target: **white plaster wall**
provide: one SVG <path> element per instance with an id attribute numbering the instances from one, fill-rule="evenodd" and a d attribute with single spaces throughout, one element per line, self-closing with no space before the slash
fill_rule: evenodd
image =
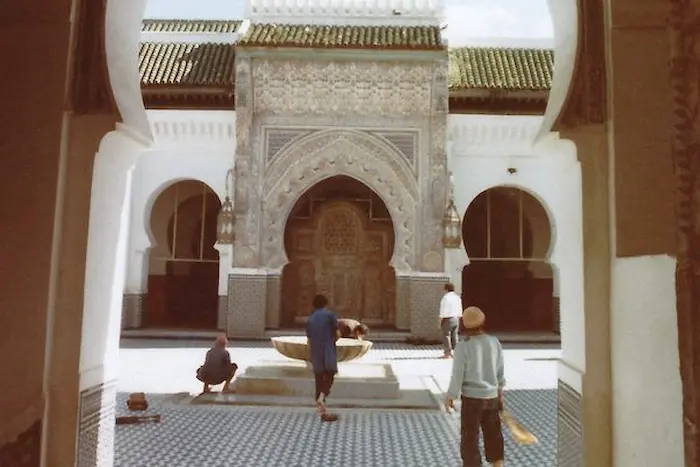
<path id="1" fill-rule="evenodd" d="M 134 167 L 145 148 L 123 131 L 118 130 L 107 134 L 103 139 L 95 159 L 92 187 L 86 263 L 84 306 L 80 361 L 80 390 L 94 387 L 105 381 L 116 380 L 118 375 L 118 359 L 122 296 L 126 266 L 126 254 L 129 232 L 130 204 Z"/>
<path id="2" fill-rule="evenodd" d="M 457 208 L 462 216 L 471 202 L 483 191 L 498 186 L 511 186 L 523 189 L 536 197 L 547 210 L 552 226 L 552 242 L 549 259 L 555 268 L 555 286 L 559 292 L 561 313 L 562 360 L 580 374 L 585 371 L 583 275 L 582 202 L 581 172 L 574 143 L 559 139 L 557 134 L 550 133 L 536 140 L 542 123 L 542 117 L 530 116 L 503 116 L 449 115 L 448 120 L 450 139 L 448 147 L 448 162 L 455 179 L 455 200 Z M 566 381 L 575 388 L 580 388 L 580 378 L 576 381 Z M 510 175 L 508 168 L 516 170 Z"/>
<path id="3" fill-rule="evenodd" d="M 133 294 L 146 292 L 147 283 L 149 250 L 154 244 L 150 231 L 151 210 L 156 199 L 169 186 L 181 180 L 198 180 L 208 185 L 223 201 L 227 193 L 226 180 L 227 172 L 233 167 L 235 147 L 235 111 L 149 111 L 149 117 L 156 139 L 156 144 L 141 156 L 134 170 L 131 204 L 131 224 L 129 240 L 128 267 L 124 293 Z M 228 192 L 232 194 L 234 186 L 228 186 Z"/>
<path id="4" fill-rule="evenodd" d="M 617 467 L 683 466 L 684 462 L 682 416 L 682 386 L 679 367 L 675 280 L 675 259 L 668 256 L 631 257 L 613 260 L 612 277 L 611 347 L 613 404 L 613 463 Z"/>

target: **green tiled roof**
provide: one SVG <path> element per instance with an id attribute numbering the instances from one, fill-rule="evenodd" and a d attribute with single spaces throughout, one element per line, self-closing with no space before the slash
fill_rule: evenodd
<path id="1" fill-rule="evenodd" d="M 185 33 L 234 33 L 240 26 L 243 21 L 237 20 L 171 20 L 147 19 L 143 21 L 142 28 L 143 32 Z"/>
<path id="2" fill-rule="evenodd" d="M 442 42 L 439 28 L 430 26 L 407 27 L 389 26 L 334 26 L 253 24 L 237 45 L 243 46 L 264 47 L 337 48 L 367 49 L 365 48 L 417 50 L 439 50 L 444 48 Z"/>
<path id="3" fill-rule="evenodd" d="M 554 55 L 552 50 L 544 49 L 475 48 L 469 47 L 449 49 L 450 67 L 450 90 L 455 92 L 473 89 L 506 90 L 547 90 L 551 88 Z"/>
<path id="4" fill-rule="evenodd" d="M 198 44 L 176 43 L 141 43 L 139 53 L 139 68 L 142 85 L 180 85 L 203 86 L 233 86 L 235 78 L 235 50 L 231 44 Z"/>

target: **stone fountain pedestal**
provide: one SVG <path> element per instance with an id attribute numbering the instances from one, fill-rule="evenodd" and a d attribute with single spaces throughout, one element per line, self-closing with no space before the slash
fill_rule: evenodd
<path id="1" fill-rule="evenodd" d="M 289 397 L 299 396 L 306 397 L 312 396 L 315 391 L 314 376 L 308 361 L 309 353 L 306 336 L 285 336 L 272 338 L 273 347 L 291 360 L 280 362 L 263 362 L 249 367 L 234 380 L 233 388 L 238 395 L 284 396 Z M 372 347 L 372 342 L 349 339 L 339 339 L 336 344 L 339 366 L 339 370 L 333 386 L 332 395 L 337 398 L 348 399 L 397 399 L 401 397 L 398 380 L 389 364 L 352 362 L 365 355 Z"/>
<path id="2" fill-rule="evenodd" d="M 372 342 L 347 339 L 340 339 L 337 343 L 337 348 L 339 372 L 336 376 L 330 400 L 332 408 L 357 409 L 440 410 L 441 390 L 431 376 L 408 375 L 395 375 L 391 364 L 354 361 L 365 355 L 372 346 Z M 306 336 L 286 336 L 272 338 L 273 347 L 289 359 L 273 361 L 259 361 L 254 365 L 246 367 L 235 379 L 232 386 L 234 394 L 217 393 L 203 394 L 185 402 L 195 404 L 244 405 L 294 407 L 314 407 L 315 381 L 310 365 Z"/>
<path id="3" fill-rule="evenodd" d="M 284 363 L 276 362 L 264 362 L 247 368 L 243 374 L 237 377 L 233 385 L 236 395 L 255 395 L 291 397 L 298 396 L 312 398 L 315 390 L 315 385 L 313 373 L 304 362 L 289 361 Z M 394 374 L 390 365 L 386 364 L 356 363 L 341 363 L 333 385 L 332 394 L 333 398 L 350 399 L 397 399 L 401 397 L 398 380 Z"/>

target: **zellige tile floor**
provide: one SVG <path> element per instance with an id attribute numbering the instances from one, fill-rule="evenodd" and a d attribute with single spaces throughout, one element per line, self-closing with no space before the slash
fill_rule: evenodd
<path id="1" fill-rule="evenodd" d="M 321 423 L 310 408 L 230 406 L 197 406 L 176 403 L 168 394 L 201 391 L 201 386 L 192 376 L 208 347 L 208 342 L 133 340 L 122 340 L 121 365 L 117 410 L 119 415 L 127 413 L 124 402 L 129 392 L 143 391 L 149 393 L 150 413 L 160 413 L 164 419 L 158 424 L 117 426 L 115 446 L 116 467 L 271 467 L 282 466 L 327 467 L 384 466 L 411 467 L 415 466 L 456 467 L 461 465 L 459 454 L 459 415 L 435 411 L 339 410 L 340 421 L 330 424 Z M 558 349 L 506 349 L 506 373 L 509 389 L 506 393 L 506 407 L 540 439 L 536 446 L 522 447 L 515 445 L 506 432 L 506 459 L 509 466 L 536 467 L 556 466 L 556 359 L 560 353 Z M 444 391 L 449 380 L 450 362 L 435 359 L 441 353 L 437 347 L 418 347 L 401 344 L 377 344 L 363 360 L 391 363 L 395 371 L 418 375 L 432 375 Z M 232 342 L 230 348 L 233 359 L 243 368 L 259 360 L 283 360 L 267 342 Z"/>

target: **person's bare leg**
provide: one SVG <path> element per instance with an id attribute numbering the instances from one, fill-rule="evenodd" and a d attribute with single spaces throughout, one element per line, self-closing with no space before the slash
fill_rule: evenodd
<path id="1" fill-rule="evenodd" d="M 226 380 L 222 389 L 222 393 L 229 393 L 233 392 L 233 391 L 230 386 L 231 381 L 233 378 L 233 374 L 230 378 Z"/>
<path id="2" fill-rule="evenodd" d="M 504 465 L 504 461 L 502 460 L 498 461 L 497 461 L 492 464 L 495 467 L 503 467 Z"/>
<path id="3" fill-rule="evenodd" d="M 210 393 L 212 392 L 209 384 L 205 383 L 203 385 L 203 393 Z"/>
<path id="4" fill-rule="evenodd" d="M 316 405 L 318 412 L 322 415 L 327 413 L 328 411 L 327 407 L 325 404 L 325 397 L 326 397 L 324 393 L 320 393 L 317 399 L 316 400 Z"/>

